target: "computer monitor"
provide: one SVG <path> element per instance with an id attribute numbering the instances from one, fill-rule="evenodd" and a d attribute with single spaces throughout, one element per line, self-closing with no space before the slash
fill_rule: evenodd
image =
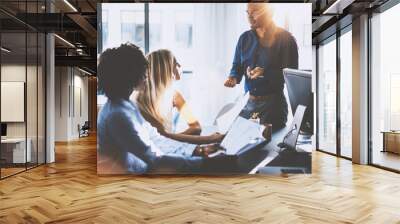
<path id="1" fill-rule="evenodd" d="M 293 117 L 299 104 L 307 107 L 305 112 L 300 130 L 300 138 L 302 138 L 297 141 L 300 143 L 306 143 L 311 142 L 311 137 L 313 134 L 313 130 L 314 126 L 313 121 L 313 103 L 312 80 L 312 75 L 311 71 L 305 71 L 293 69 L 287 69 L 286 67 L 283 71 L 285 81 L 288 93 L 289 101 L 291 106 Z"/>
<path id="2" fill-rule="evenodd" d="M 7 124 L 5 123 L 1 123 L 1 137 L 6 137 L 7 135 Z"/>

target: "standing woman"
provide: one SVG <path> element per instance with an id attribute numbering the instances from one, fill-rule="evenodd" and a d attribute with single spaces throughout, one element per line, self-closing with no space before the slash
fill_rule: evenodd
<path id="1" fill-rule="evenodd" d="M 149 63 L 148 72 L 148 81 L 145 86 L 135 97 L 141 113 L 145 119 L 163 135 L 169 138 L 180 141 L 196 144 L 206 144 L 220 142 L 224 136 L 216 133 L 209 136 L 198 136 L 201 132 L 201 127 L 199 122 L 193 115 L 183 97 L 174 87 L 174 81 L 179 80 L 180 76 L 179 69 L 180 65 L 172 53 L 169 50 L 161 49 L 150 53 L 147 57 Z M 180 116 L 188 123 L 188 129 L 181 133 L 172 133 L 173 127 L 173 111 L 175 107 L 180 114 Z"/>

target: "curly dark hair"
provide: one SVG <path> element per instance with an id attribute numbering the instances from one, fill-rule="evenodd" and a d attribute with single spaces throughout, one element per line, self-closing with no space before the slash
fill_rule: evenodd
<path id="1" fill-rule="evenodd" d="M 148 63 L 142 51 L 134 44 L 126 43 L 128 44 L 121 44 L 120 47 L 108 49 L 103 52 L 100 57 L 97 69 L 98 77 L 98 85 L 99 91 L 105 94 L 110 99 L 115 99 L 128 97 L 132 94 L 133 90 L 141 84 L 146 77 L 146 72 Z"/>

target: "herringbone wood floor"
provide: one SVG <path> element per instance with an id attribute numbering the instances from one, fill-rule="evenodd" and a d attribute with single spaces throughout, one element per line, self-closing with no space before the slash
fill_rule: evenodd
<path id="1" fill-rule="evenodd" d="M 366 166 L 352 165 L 350 161 L 336 158 L 332 156 L 317 152 L 313 154 L 313 175 L 292 175 L 288 177 L 270 176 L 201 177 L 190 176 L 182 177 L 149 177 L 117 176 L 99 177 L 96 173 L 96 143 L 94 137 L 79 141 L 57 145 L 56 163 L 40 167 L 7 179 L 0 181 L 0 223 L 184 223 L 386 223 L 400 223 L 400 175 L 375 168 Z"/>

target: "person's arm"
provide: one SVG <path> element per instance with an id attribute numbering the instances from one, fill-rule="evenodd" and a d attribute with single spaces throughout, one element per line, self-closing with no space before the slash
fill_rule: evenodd
<path id="1" fill-rule="evenodd" d="M 149 145 L 145 144 L 139 136 L 132 119 L 128 116 L 134 116 L 133 114 L 129 115 L 128 113 L 120 111 L 122 112 L 117 112 L 110 115 L 108 122 L 107 121 L 110 131 L 110 137 L 114 138 L 120 148 L 118 149 L 122 152 L 127 151 L 125 152 L 130 152 L 140 159 L 142 160 L 150 166 L 152 166 L 155 160 L 156 155 L 152 152 Z"/>
<path id="2" fill-rule="evenodd" d="M 203 162 L 201 157 L 195 157 L 185 156 L 174 154 L 166 154 L 161 156 L 157 156 L 152 152 L 151 147 L 156 147 L 151 143 L 147 146 L 140 137 L 130 116 L 134 116 L 133 114 L 129 114 L 122 112 L 111 115 L 108 125 L 110 126 L 112 137 L 115 138 L 118 143 L 122 148 L 119 150 L 130 152 L 143 161 L 148 165 L 148 172 L 161 173 L 165 172 L 169 173 L 184 172 L 197 172 L 202 168 Z"/>
<path id="3" fill-rule="evenodd" d="M 181 132 L 180 133 L 180 134 L 191 135 L 195 135 L 197 136 L 201 134 L 202 130 L 199 122 L 196 121 L 195 123 L 191 123 L 187 125 L 189 126 L 185 131 Z"/>
<path id="4" fill-rule="evenodd" d="M 237 43 L 236 47 L 233 61 L 232 66 L 229 77 L 233 77 L 236 78 L 238 84 L 241 80 L 243 76 L 243 71 L 244 71 L 242 67 L 241 60 L 240 61 L 241 57 L 242 37 L 240 37 Z"/>
<path id="5" fill-rule="evenodd" d="M 298 47 L 295 39 L 290 33 L 287 39 L 287 43 L 285 53 L 283 56 L 283 63 L 282 68 L 285 68 L 298 69 L 298 58 L 299 60 L 298 51 Z"/>
<path id="6" fill-rule="evenodd" d="M 177 141 L 189 143 L 194 144 L 205 144 L 218 143 L 222 140 L 224 136 L 216 133 L 212 135 L 206 136 L 191 135 L 179 133 L 172 133 L 168 132 L 163 128 L 157 129 L 158 133 L 163 136 Z"/>
<path id="7" fill-rule="evenodd" d="M 189 128 L 182 132 L 181 133 L 181 134 L 192 135 L 200 135 L 202 130 L 200 124 L 197 119 L 198 118 L 195 118 L 190 108 L 183 97 L 179 92 L 175 92 L 175 94 L 173 100 L 173 106 L 176 107 L 180 114 L 187 123 L 189 127 Z"/>
<path id="8" fill-rule="evenodd" d="M 230 73 L 224 84 L 227 87 L 233 87 L 237 84 L 240 83 L 243 76 L 243 71 L 244 73 L 243 67 L 241 63 L 241 57 L 242 51 L 241 53 L 242 44 L 242 40 L 243 34 L 239 39 L 236 46 L 234 57 L 231 70 L 230 69 Z"/>
<path id="9" fill-rule="evenodd" d="M 201 145 L 202 144 L 207 144 L 218 143 L 222 141 L 224 137 L 225 136 L 218 133 L 215 133 L 211 135 L 207 136 L 200 136 L 183 134 L 177 133 L 173 133 L 165 132 L 160 134 L 168 138 L 170 138 L 177 141 L 184 142 Z"/>

